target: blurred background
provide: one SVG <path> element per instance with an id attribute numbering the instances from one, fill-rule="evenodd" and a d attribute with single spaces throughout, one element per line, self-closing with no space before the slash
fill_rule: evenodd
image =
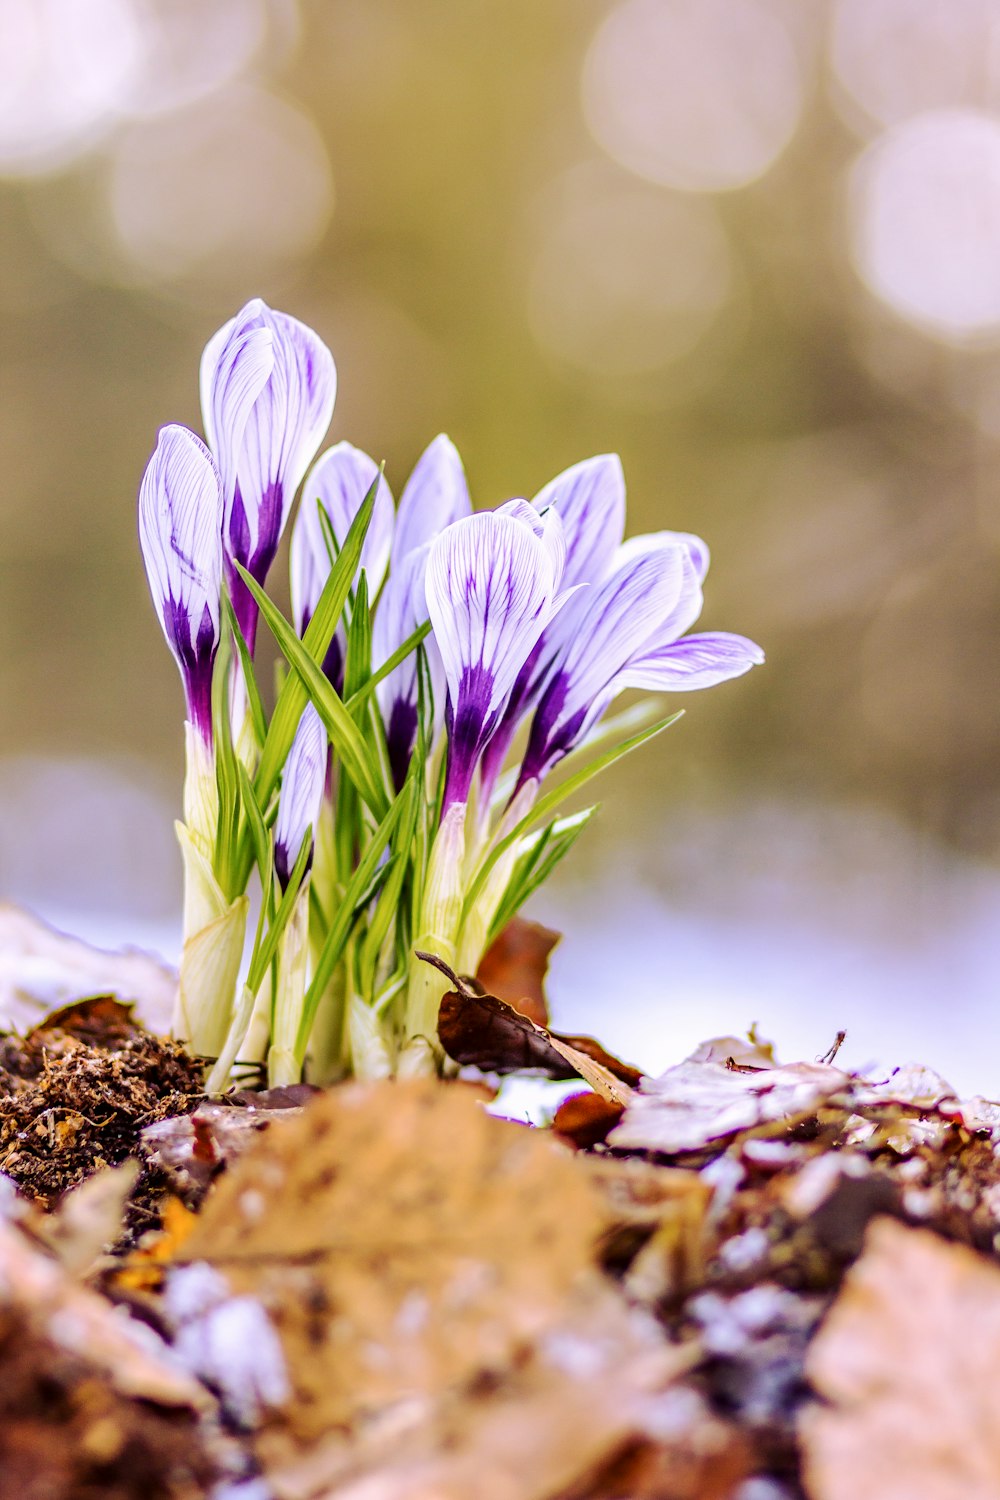
<path id="1" fill-rule="evenodd" d="M 529 494 L 574 460 L 611 449 L 623 455 L 632 531 L 666 527 L 701 532 L 714 552 L 703 625 L 758 639 L 769 661 L 743 680 L 684 698 L 685 718 L 600 787 L 606 811 L 532 913 L 565 931 L 552 982 L 558 1021 L 597 1033 L 649 1068 L 677 1060 L 703 1036 L 759 1023 L 787 1057 L 816 1055 L 846 1026 L 848 1063 L 925 1060 L 963 1089 L 1000 1090 L 1000 66 L 1000 10 L 984 0 L 298 0 L 0 0 L 0 893 L 98 942 L 142 941 L 176 956 L 181 871 L 172 836 L 182 767 L 181 686 L 148 600 L 134 532 L 136 486 L 161 422 L 199 424 L 197 366 L 204 340 L 252 294 L 313 324 L 334 350 L 341 384 L 332 431 L 384 459 L 395 494 L 428 439 L 443 429 L 460 445 L 477 505 Z"/>

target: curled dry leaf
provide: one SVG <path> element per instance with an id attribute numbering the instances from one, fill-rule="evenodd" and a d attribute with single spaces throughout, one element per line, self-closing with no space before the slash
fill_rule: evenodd
<path id="1" fill-rule="evenodd" d="M 743 1072 L 717 1062 L 688 1062 L 670 1069 L 655 1080 L 644 1080 L 641 1091 L 633 1096 L 621 1123 L 609 1134 L 608 1143 L 616 1149 L 649 1151 L 672 1155 L 701 1151 L 708 1147 L 720 1147 L 742 1132 L 763 1127 L 785 1129 L 791 1122 L 806 1119 L 826 1109 L 843 1121 L 849 1112 L 852 1081 L 849 1075 L 827 1064 L 803 1063 Z"/>
<path id="2" fill-rule="evenodd" d="M 134 1160 L 128 1160 L 119 1166 L 104 1168 L 82 1182 L 63 1196 L 54 1212 L 38 1218 L 35 1231 L 56 1256 L 66 1271 L 75 1276 L 84 1277 L 121 1234 L 125 1204 L 139 1177 L 139 1164 Z"/>
<path id="3" fill-rule="evenodd" d="M 484 991 L 508 1003 L 542 1027 L 548 1024 L 548 1009 L 544 987 L 550 954 L 560 940 L 561 934 L 519 915 L 511 920 L 486 951 L 477 970 L 476 979 Z"/>
<path id="4" fill-rule="evenodd" d="M 617 1059 L 592 1038 L 553 1033 L 496 996 L 480 993 L 478 985 L 461 979 L 439 956 L 417 952 L 417 956 L 441 970 L 456 987 L 442 998 L 438 1019 L 439 1039 L 448 1056 L 463 1066 L 476 1066 L 487 1072 L 506 1073 L 533 1069 L 546 1072 L 554 1080 L 582 1077 L 603 1097 L 616 1104 L 625 1104 L 643 1075 L 639 1070 Z"/>
<path id="5" fill-rule="evenodd" d="M 609 1218 L 578 1160 L 549 1136 L 487 1115 L 464 1089 L 437 1082 L 348 1085 L 318 1097 L 281 1130 L 269 1130 L 218 1180 L 182 1253 L 183 1263 L 207 1262 L 236 1297 L 257 1299 L 279 1335 L 291 1397 L 257 1432 L 258 1452 L 280 1500 L 347 1494 L 458 1500 L 470 1494 L 502 1500 L 538 1500 L 586 1490 L 588 1478 L 643 1444 L 663 1447 L 655 1432 L 660 1405 L 686 1360 L 597 1273 L 594 1251 Z M 728 1434 L 703 1413 L 719 1473 L 738 1469 Z M 726 1493 L 703 1471 L 701 1489 L 661 1489 L 664 1497 Z"/>
<path id="6" fill-rule="evenodd" d="M 812 1406 L 801 1417 L 801 1431 L 806 1487 L 811 1500 L 994 1500 L 1000 1492 L 1000 1270 L 971 1250 L 882 1217 L 870 1225 L 862 1257 L 848 1273 L 842 1291 L 808 1353 L 806 1371 L 825 1404 Z"/>

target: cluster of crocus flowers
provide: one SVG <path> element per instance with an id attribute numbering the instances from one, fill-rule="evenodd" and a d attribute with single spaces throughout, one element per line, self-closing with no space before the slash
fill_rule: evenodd
<path id="1" fill-rule="evenodd" d="M 335 393 L 334 360 L 311 329 L 255 300 L 210 340 L 201 365 L 205 443 L 182 427 L 164 427 L 139 490 L 140 537 L 154 604 L 184 680 L 188 725 L 184 822 L 178 826 L 186 873 L 185 928 L 175 1032 L 215 1064 L 211 1080 L 220 1087 L 235 1061 L 266 1058 L 272 1083 L 355 1072 L 417 1071 L 439 1065 L 435 1020 L 444 982 L 415 952 L 429 951 L 472 973 L 488 941 L 571 845 L 587 815 L 556 816 L 563 793 L 548 777 L 570 755 L 585 768 L 562 782 L 570 790 L 669 721 L 654 725 L 587 760 L 588 748 L 617 737 L 601 719 L 621 691 L 684 692 L 736 677 L 764 658 L 755 643 L 731 633 L 687 634 L 699 615 L 709 551 L 697 536 L 669 531 L 625 540 L 625 487 L 620 461 L 610 454 L 588 459 L 553 479 L 536 497 L 473 513 L 460 457 L 446 436 L 438 436 L 420 457 L 395 507 L 389 483 L 371 457 L 343 441 L 316 456 L 331 418 Z M 254 676 L 255 647 L 262 615 L 290 669 L 269 720 Z M 300 484 L 303 491 L 290 545 L 292 621 L 286 621 L 263 587 Z M 247 973 L 240 983 L 249 884 L 256 866 L 261 880 L 261 912 Z"/>

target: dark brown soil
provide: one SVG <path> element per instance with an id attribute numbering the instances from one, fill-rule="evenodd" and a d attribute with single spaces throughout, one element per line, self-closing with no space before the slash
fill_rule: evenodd
<path id="1" fill-rule="evenodd" d="M 0 1041 L 0 1171 L 12 1179 L 24 1195 L 44 1208 L 52 1207 L 63 1193 L 105 1166 L 117 1165 L 136 1152 L 141 1129 L 157 1120 L 191 1112 L 203 1098 L 201 1065 L 177 1044 L 153 1036 L 132 1022 L 128 1008 L 107 997 L 99 997 L 59 1011 L 24 1038 L 9 1036 Z M 139 1232 L 155 1220 L 154 1200 L 163 1186 L 148 1171 L 135 1192 L 127 1230 Z"/>
<path id="2" fill-rule="evenodd" d="M 41 1337 L 31 1323 L 9 1308 L 0 1311 L 0 1424 L 2 1456 L 0 1494 L 4 1500 L 200 1500 L 217 1473 L 192 1413 L 125 1398 L 114 1390 L 103 1374 Z"/>

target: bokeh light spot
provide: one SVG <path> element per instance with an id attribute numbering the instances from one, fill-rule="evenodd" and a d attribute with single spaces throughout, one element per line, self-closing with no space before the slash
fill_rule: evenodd
<path id="1" fill-rule="evenodd" d="M 63 168 L 104 137 L 128 95 L 142 55 L 142 39 L 129 0 L 51 0 L 0 0 L 0 174 L 7 176 L 35 175 Z"/>
<path id="2" fill-rule="evenodd" d="M 998 97 L 1000 50 L 1000 14 L 993 0 L 837 0 L 832 16 L 830 57 L 835 83 L 847 103 L 882 125 L 896 124 L 914 114 L 941 107 L 986 103 Z"/>
<path id="3" fill-rule="evenodd" d="M 595 36 L 584 67 L 583 96 L 587 121 L 596 140 L 614 159 L 641 176 L 663 185 L 690 191 L 718 191 L 742 187 L 767 172 L 792 138 L 801 114 L 803 94 L 798 57 L 790 36 L 778 16 L 759 0 L 625 0 L 613 10 Z"/>
<path id="4" fill-rule="evenodd" d="M 579 167 L 562 180 L 558 200 L 543 223 L 542 242 L 532 269 L 529 293 L 529 317 L 535 337 L 550 353 L 592 376 L 607 379 L 643 375 L 663 368 L 690 351 L 708 331 L 726 300 L 731 280 L 729 245 L 712 204 L 661 193 L 626 178 L 599 162 Z"/>
<path id="5" fill-rule="evenodd" d="M 871 291 L 899 315 L 945 341 L 995 338 L 1000 331 L 1000 120 L 972 110 L 940 110 L 919 115 L 879 137 L 858 160 L 851 176 L 850 229 L 855 267 Z"/>
<path id="6" fill-rule="evenodd" d="M 255 274 L 309 252 L 322 234 L 332 209 L 332 178 L 324 143 L 313 123 L 298 110 L 259 89 L 234 86 L 193 109 L 139 124 L 124 133 L 113 154 L 110 192 L 112 211 L 123 249 L 136 267 L 153 279 L 171 280 L 194 274 L 220 275 L 229 280 L 241 270 Z"/>

